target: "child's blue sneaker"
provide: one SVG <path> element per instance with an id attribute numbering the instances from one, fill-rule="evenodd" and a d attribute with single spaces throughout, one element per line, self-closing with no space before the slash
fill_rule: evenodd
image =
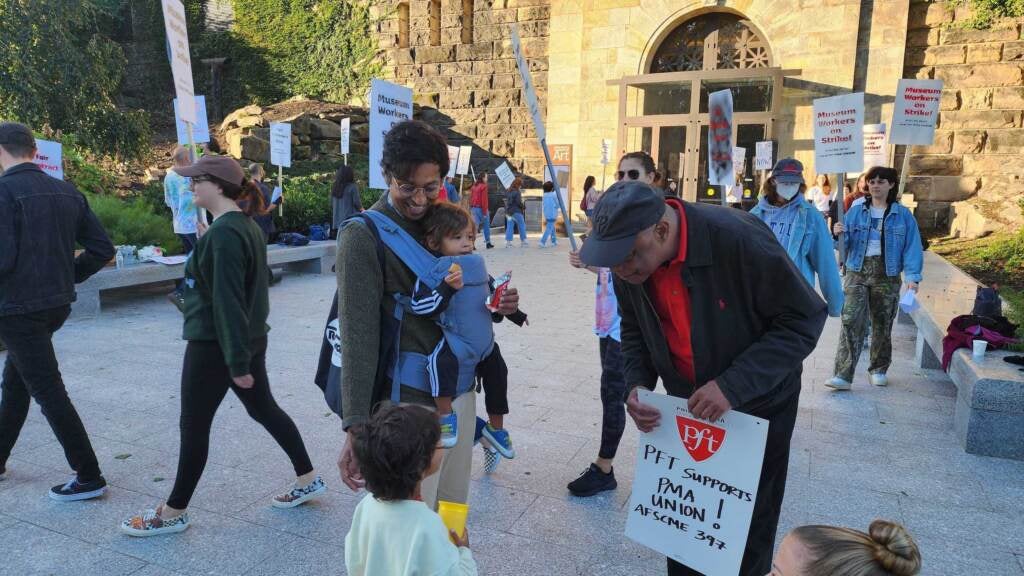
<path id="1" fill-rule="evenodd" d="M 478 416 L 476 418 L 474 440 L 474 445 L 480 443 L 482 436 L 482 430 L 487 426 L 487 421 L 483 419 Z"/>
<path id="2" fill-rule="evenodd" d="M 515 453 L 508 432 L 503 429 L 497 429 L 493 427 L 488 423 L 482 431 L 483 436 L 487 439 L 494 449 L 495 449 L 504 457 L 510 459 L 515 458 Z"/>
<path id="3" fill-rule="evenodd" d="M 458 425 L 456 413 L 454 411 L 440 418 L 441 438 L 441 446 L 446 449 L 454 448 L 457 443 L 458 433 Z"/>

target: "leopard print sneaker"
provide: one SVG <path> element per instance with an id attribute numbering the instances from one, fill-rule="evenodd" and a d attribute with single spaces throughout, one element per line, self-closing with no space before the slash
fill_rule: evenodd
<path id="1" fill-rule="evenodd" d="M 312 482 L 305 486 L 300 488 L 293 488 L 288 492 L 275 496 L 272 500 L 272 505 L 277 508 L 293 508 L 317 497 L 327 490 L 326 484 L 319 475 Z"/>
<path id="2" fill-rule="evenodd" d="M 184 512 L 180 515 L 171 519 L 165 519 L 160 516 L 161 510 L 148 509 L 130 517 L 123 521 L 120 528 L 123 533 L 135 537 L 146 537 L 172 533 L 180 533 L 187 529 L 190 524 L 188 513 Z"/>

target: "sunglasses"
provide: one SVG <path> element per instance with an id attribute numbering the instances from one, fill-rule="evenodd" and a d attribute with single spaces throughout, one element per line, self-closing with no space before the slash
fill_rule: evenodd
<path id="1" fill-rule="evenodd" d="M 616 174 L 616 180 L 622 180 L 628 176 L 628 180 L 639 180 L 640 176 L 640 171 L 635 169 L 625 171 L 618 171 Z"/>

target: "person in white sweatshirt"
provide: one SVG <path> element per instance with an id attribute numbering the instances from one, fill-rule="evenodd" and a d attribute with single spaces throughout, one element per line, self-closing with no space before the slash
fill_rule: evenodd
<path id="1" fill-rule="evenodd" d="M 439 447 L 440 431 L 436 415 L 424 407 L 412 405 L 392 405 L 383 408 L 355 432 L 353 449 L 368 494 L 357 506 L 345 544 L 346 567 L 350 576 L 477 576 L 477 567 L 469 547 L 468 530 L 461 536 L 449 530 L 439 516 L 421 500 L 421 482 L 439 469 L 445 452 Z"/>

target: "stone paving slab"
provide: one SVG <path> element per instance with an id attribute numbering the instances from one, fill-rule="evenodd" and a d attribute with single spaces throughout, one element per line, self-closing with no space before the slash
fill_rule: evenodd
<path id="1" fill-rule="evenodd" d="M 92 439 L 111 490 L 97 501 L 61 505 L 48 499 L 45 491 L 70 475 L 63 453 L 38 409 L 34 407 L 0 485 L 0 576 L 38 574 L 163 576 L 198 575 L 344 574 L 344 537 L 359 497 L 341 484 L 335 463 L 343 434 L 312 382 L 322 326 L 334 290 L 332 277 L 288 274 L 273 290 L 268 370 L 276 399 L 297 423 L 313 460 L 331 487 L 319 502 L 286 512 L 269 507 L 269 497 L 289 484 L 293 472 L 285 455 L 230 394 L 215 419 L 209 463 L 192 505 L 193 528 L 179 536 L 136 541 L 118 533 L 117 524 L 125 515 L 161 502 L 172 486 L 177 461 L 180 370 L 183 351 L 180 314 L 162 298 L 162 287 L 110 292 L 101 318 L 72 321 L 54 338 L 63 374 Z M 940 372 L 913 366 L 913 326 L 896 325 L 890 387 L 878 389 L 867 384 L 865 353 L 851 393 L 834 394 L 820 385 L 831 373 L 840 323 L 830 318 L 817 349 L 805 363 L 801 406 L 793 439 L 787 494 L 780 522 L 779 535 L 802 523 L 830 523 L 863 529 L 877 516 L 905 522 L 923 547 L 926 575 L 1024 574 L 1024 463 L 966 454 L 958 447 L 951 424 L 957 388 Z M 615 463 L 619 489 L 586 500 L 569 496 L 564 486 L 588 466 L 598 450 L 601 412 L 597 342 L 591 331 L 594 275 L 567 267 L 565 246 L 555 250 L 500 248 L 484 252 L 493 273 L 511 269 L 532 324 L 524 329 L 503 322 L 495 331 L 510 368 L 510 414 L 506 420 L 520 457 L 502 461 L 495 474 L 484 474 L 482 451 L 475 452 L 469 530 L 482 575 L 589 575 L 630 576 L 663 573 L 664 559 L 622 535 L 636 455 L 637 430 L 629 423 Z"/>

